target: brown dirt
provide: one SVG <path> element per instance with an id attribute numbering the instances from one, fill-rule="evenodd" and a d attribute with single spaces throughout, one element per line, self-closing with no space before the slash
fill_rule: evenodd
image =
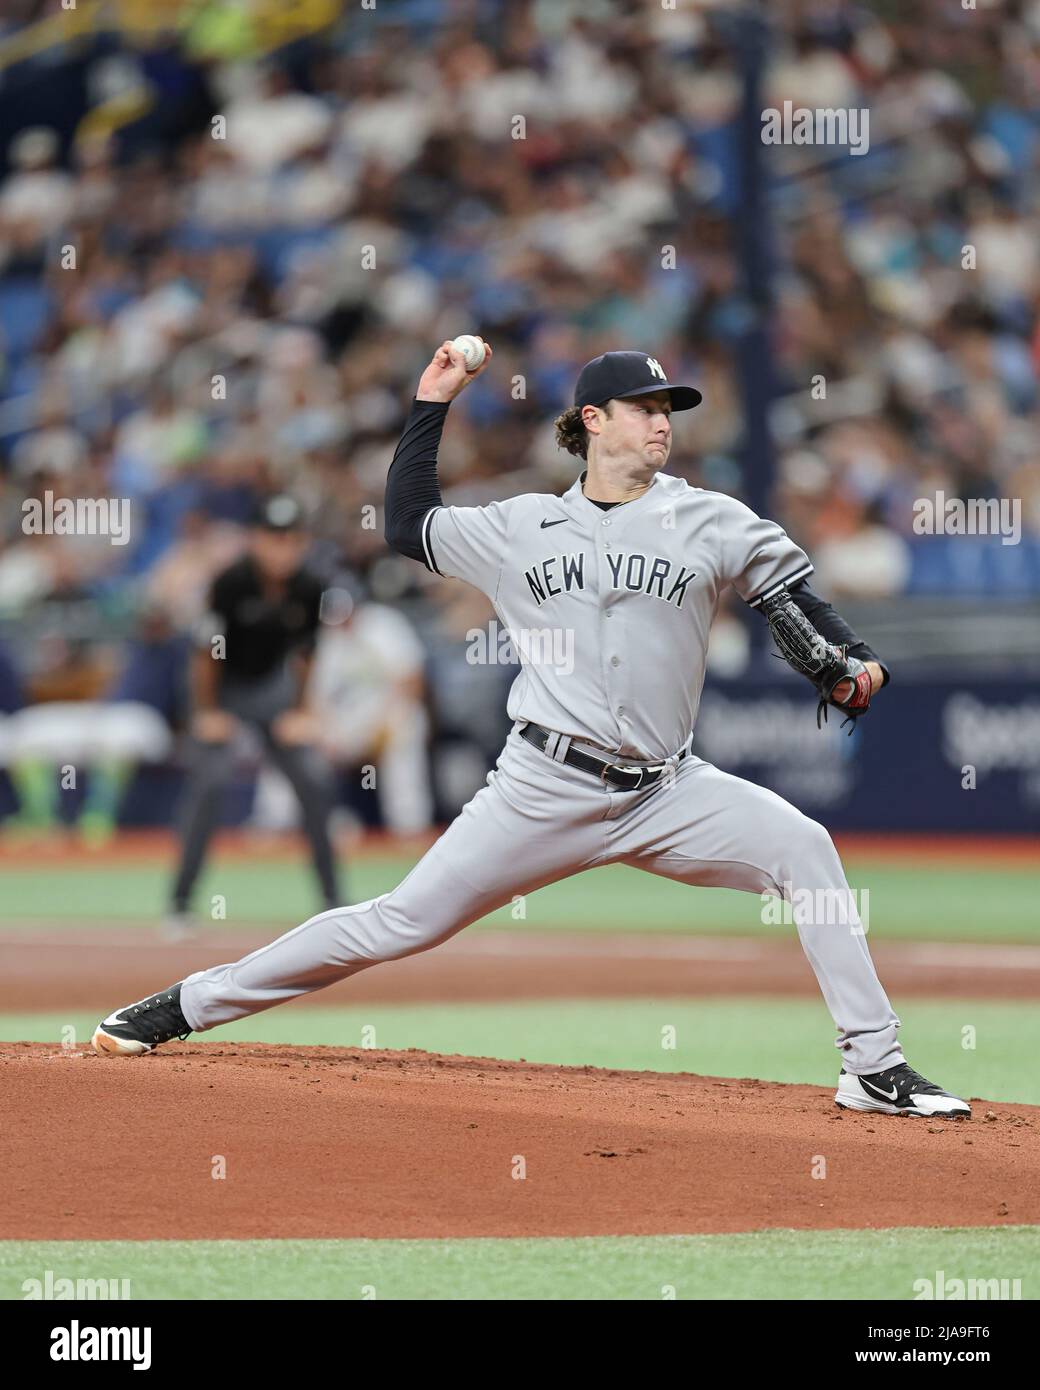
<path id="1" fill-rule="evenodd" d="M 699 1077 L 560 1067 L 425 1054 L 188 1043 L 143 1059 L 106 1059 L 29 1043 L 0 1045 L 0 1089 L 4 1114 L 0 1158 L 5 1184 L 0 1237 L 34 1239 L 477 1236 L 728 1232 L 778 1227 L 992 1226 L 1040 1222 L 1040 1107 L 977 1102 L 972 1122 L 937 1122 L 838 1112 L 829 1089 Z M 215 1154 L 226 1159 L 226 1179 L 211 1177 Z M 828 1164 L 825 1182 L 810 1175 L 821 1154 Z M 519 1155 L 527 1165 L 524 1181 L 512 1176 Z"/>
<path id="2" fill-rule="evenodd" d="M 524 998 L 697 997 L 739 994 L 818 997 L 817 984 L 793 933 L 776 939 L 609 933 L 477 931 L 466 932 L 432 952 L 372 969 L 308 998 L 319 1005 L 444 1001 L 488 1001 Z M 15 932 L 0 938 L 0 1010 L 22 1011 L 78 1008 L 105 1011 L 155 991 L 193 971 L 230 961 L 274 938 L 276 931 L 207 933 L 192 943 L 174 946 L 159 943 L 150 925 L 139 929 L 63 928 L 46 933 Z M 881 977 L 896 1002 L 905 997 L 1040 998 L 1040 946 L 875 942 L 871 948 Z"/>
<path id="3" fill-rule="evenodd" d="M 851 832 L 834 835 L 841 855 L 913 861 L 929 860 L 936 863 L 975 861 L 981 866 L 1036 864 L 1036 839 L 1030 835 L 946 833 L 897 833 L 889 835 Z M 112 840 L 101 846 L 84 844 L 76 835 L 60 831 L 43 832 L 34 836 L 0 836 L 0 863 L 20 868 L 37 868 L 48 864 L 98 866 L 162 860 L 169 863 L 176 855 L 177 839 L 169 829 L 121 830 Z M 305 852 L 299 836 L 290 832 L 263 833 L 249 830 L 224 830 L 214 838 L 213 855 L 252 859 L 259 853 L 267 860 L 300 861 Z M 350 859 L 370 854 L 413 855 L 417 859 L 438 837 L 435 831 L 412 836 L 401 836 L 379 831 L 349 832 L 340 838 L 343 852 Z"/>

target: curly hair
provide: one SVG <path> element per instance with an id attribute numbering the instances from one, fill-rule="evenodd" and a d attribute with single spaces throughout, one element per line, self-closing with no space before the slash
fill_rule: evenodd
<path id="1" fill-rule="evenodd" d="M 574 406 L 566 410 L 557 417 L 554 423 L 557 446 L 583 459 L 587 459 L 588 442 L 589 436 L 582 418 L 582 407 Z M 612 402 L 607 401 L 604 408 L 608 415 L 611 410 Z"/>

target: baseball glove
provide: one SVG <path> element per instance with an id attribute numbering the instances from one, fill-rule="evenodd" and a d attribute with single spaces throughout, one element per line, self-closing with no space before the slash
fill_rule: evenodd
<path id="1" fill-rule="evenodd" d="M 793 600 L 785 587 L 762 603 L 778 653 L 792 668 L 809 679 L 818 691 L 817 723 L 820 728 L 827 717 L 828 705 L 841 710 L 846 716 L 841 728 L 862 716 L 869 707 L 872 691 L 871 677 L 863 662 L 847 654 L 845 648 L 827 642 Z M 835 697 L 834 690 L 846 679 L 852 682 L 851 690 L 843 700 Z"/>

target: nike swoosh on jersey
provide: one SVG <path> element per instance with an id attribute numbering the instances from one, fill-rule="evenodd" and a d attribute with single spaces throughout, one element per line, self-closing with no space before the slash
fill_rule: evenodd
<path id="1" fill-rule="evenodd" d="M 558 520 L 550 521 L 543 519 L 540 524 L 540 529 L 545 529 L 556 525 L 563 524 L 568 518 L 564 518 Z"/>

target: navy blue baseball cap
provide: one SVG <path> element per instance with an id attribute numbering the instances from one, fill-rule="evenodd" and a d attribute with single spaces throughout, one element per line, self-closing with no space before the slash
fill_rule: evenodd
<path id="1" fill-rule="evenodd" d="M 670 383 L 662 366 L 656 358 L 645 353 L 632 351 L 610 351 L 592 360 L 582 368 L 575 387 L 574 404 L 578 408 L 587 405 L 601 406 L 611 399 L 631 397 L 663 391 L 669 391 L 673 410 L 688 410 L 702 403 L 702 394 L 694 387 Z"/>

